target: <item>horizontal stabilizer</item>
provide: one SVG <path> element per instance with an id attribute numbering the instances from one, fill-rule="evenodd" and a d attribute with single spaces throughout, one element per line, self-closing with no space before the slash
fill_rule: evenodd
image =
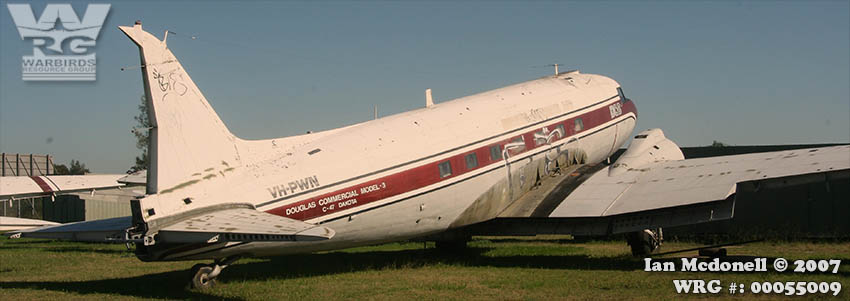
<path id="1" fill-rule="evenodd" d="M 65 240 L 93 242 L 121 242 L 125 241 L 125 230 L 131 227 L 131 216 L 90 221 L 86 221 L 38 228 L 6 233 L 9 237 L 18 238 L 22 237 L 31 238 L 60 239 Z"/>
<path id="2" fill-rule="evenodd" d="M 161 228 L 156 238 L 157 242 L 172 243 L 196 243 L 205 242 L 210 243 L 232 241 L 236 242 L 257 241 L 305 241 L 326 240 L 334 236 L 335 232 L 329 228 L 271 214 L 248 208 L 236 208 L 232 209 L 225 209 L 198 215 Z"/>

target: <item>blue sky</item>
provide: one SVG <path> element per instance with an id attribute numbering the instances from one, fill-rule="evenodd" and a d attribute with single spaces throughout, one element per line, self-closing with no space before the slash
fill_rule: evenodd
<path id="1" fill-rule="evenodd" d="M 628 97 L 636 101 L 639 113 L 637 129 L 659 127 L 681 146 L 708 145 L 714 140 L 736 145 L 850 142 L 850 1 L 774 2 L 529 2 L 284 2 L 114 2 L 95 46 L 98 62 L 97 81 L 81 83 L 59 82 L 34 83 L 21 81 L 21 56 L 32 54 L 32 42 L 21 40 L 6 7 L 7 0 L 0 3 L 0 152 L 53 154 L 59 164 L 78 159 L 96 173 L 125 172 L 139 152 L 131 133 L 142 89 L 140 70 L 121 71 L 121 67 L 136 66 L 139 61 L 137 48 L 115 28 L 142 19 L 145 29 L 161 36 L 165 28 L 178 34 L 168 38 L 169 45 L 232 132 L 246 139 L 270 138 L 338 127 L 370 119 L 377 104 L 381 115 L 393 114 L 424 106 L 424 89 L 432 88 L 436 102 L 443 101 L 547 75 L 553 70 L 537 66 L 560 62 L 570 69 L 609 76 L 620 82 Z M 89 2 L 71 2 L 80 17 Z M 46 2 L 32 1 L 33 10 L 39 15 Z"/>

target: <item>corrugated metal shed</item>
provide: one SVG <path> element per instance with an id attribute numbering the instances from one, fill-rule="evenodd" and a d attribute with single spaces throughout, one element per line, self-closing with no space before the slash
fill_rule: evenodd
<path id="1" fill-rule="evenodd" d="M 85 200 L 85 220 L 95 220 L 116 217 L 127 216 L 131 216 L 130 205 L 130 200 L 144 195 L 144 186 L 140 187 L 117 189 L 100 190 L 93 194 L 79 193 L 80 198 Z"/>
<path id="2" fill-rule="evenodd" d="M 46 220 L 60 222 L 69 222 L 89 220 L 97 220 L 115 217 L 130 216 L 130 200 L 138 197 L 144 194 L 144 186 L 118 189 L 97 190 L 93 195 L 88 193 L 82 193 L 59 196 L 53 201 L 48 198 L 44 198 L 43 203 L 43 219 Z"/>

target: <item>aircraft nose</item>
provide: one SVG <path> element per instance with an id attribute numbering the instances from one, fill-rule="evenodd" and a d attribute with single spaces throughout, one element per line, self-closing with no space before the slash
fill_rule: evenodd
<path id="1" fill-rule="evenodd" d="M 637 111 L 635 102 L 631 99 L 630 98 L 626 98 L 626 102 L 625 100 L 623 109 L 624 113 L 628 112 L 632 112 L 636 118 L 638 117 L 638 113 Z"/>

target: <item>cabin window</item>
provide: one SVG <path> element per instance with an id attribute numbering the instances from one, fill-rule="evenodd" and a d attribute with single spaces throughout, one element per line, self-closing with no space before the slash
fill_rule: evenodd
<path id="1" fill-rule="evenodd" d="M 624 93 L 621 87 L 618 87 L 617 90 L 620 102 L 625 102 L 626 100 Z"/>
<path id="2" fill-rule="evenodd" d="M 452 171 L 450 161 L 446 161 L 444 162 L 443 162 L 438 165 L 441 178 L 444 178 L 449 176 L 452 175 Z"/>
<path id="3" fill-rule="evenodd" d="M 475 153 L 471 153 L 465 156 L 466 168 L 469 169 L 473 169 L 477 167 L 478 167 L 478 163 L 477 156 Z"/>
<path id="4" fill-rule="evenodd" d="M 576 118 L 574 121 L 574 131 L 577 132 L 582 131 L 584 128 L 583 122 L 581 118 Z"/>
<path id="5" fill-rule="evenodd" d="M 494 162 L 496 161 L 500 161 L 502 158 L 502 154 L 500 145 L 495 145 L 490 147 L 490 160 Z"/>

